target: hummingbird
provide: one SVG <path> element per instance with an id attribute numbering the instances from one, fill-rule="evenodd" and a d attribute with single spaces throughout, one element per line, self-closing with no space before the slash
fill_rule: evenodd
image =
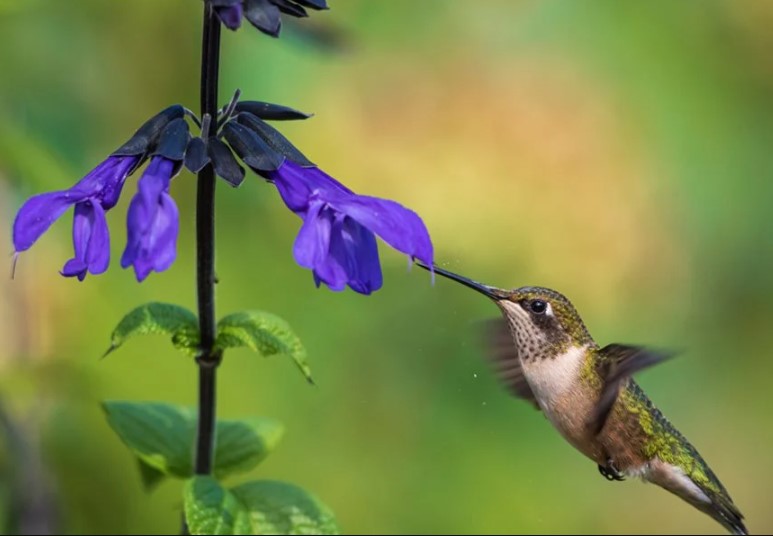
<path id="1" fill-rule="evenodd" d="M 566 441 L 597 464 L 599 472 L 608 480 L 620 481 L 628 477 L 637 477 L 662 487 L 711 517 L 733 534 L 748 535 L 741 513 L 722 484 L 697 451 L 654 405 L 631 376 L 635 373 L 672 357 L 672 353 L 633 345 L 613 344 L 601 347 L 595 342 L 572 303 L 557 291 L 540 287 L 524 287 L 508 290 L 485 285 L 435 266 L 431 267 L 417 262 L 422 267 L 477 291 L 494 301 L 502 313 L 502 319 L 492 320 L 485 336 L 492 364 L 501 381 L 511 394 L 528 402 L 543 413 Z"/>

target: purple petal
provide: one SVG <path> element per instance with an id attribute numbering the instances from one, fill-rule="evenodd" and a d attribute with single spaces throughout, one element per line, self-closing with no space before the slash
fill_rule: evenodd
<path id="1" fill-rule="evenodd" d="M 414 212 L 393 201 L 365 196 L 352 195 L 331 201 L 330 205 L 336 210 L 345 214 L 379 236 L 392 247 L 431 266 L 433 262 L 433 247 L 427 229 L 420 217 Z"/>
<path id="2" fill-rule="evenodd" d="M 345 270 L 329 254 L 332 227 L 334 216 L 331 210 L 325 207 L 324 203 L 317 201 L 311 203 L 309 210 L 299 233 L 295 241 L 293 251 L 296 262 L 301 266 L 313 270 L 317 284 L 321 281 L 334 290 L 342 290 L 346 287 L 347 278 Z"/>
<path id="3" fill-rule="evenodd" d="M 236 30 L 240 27 L 243 14 L 243 9 L 241 4 L 237 4 L 229 7 L 216 8 L 216 13 L 226 27 L 232 30 Z"/>
<path id="4" fill-rule="evenodd" d="M 61 274 L 66 277 L 77 277 L 79 281 L 83 281 L 87 275 L 88 267 L 84 261 L 74 258 L 67 261 L 61 271 Z"/>
<path id="5" fill-rule="evenodd" d="M 304 167 L 286 159 L 283 164 L 275 171 L 268 174 L 270 180 L 274 182 L 283 200 L 288 208 L 302 216 L 308 210 L 309 200 L 315 194 L 322 198 L 344 194 L 353 194 L 350 190 L 318 168 L 314 167 Z"/>
<path id="6" fill-rule="evenodd" d="M 68 261 L 63 268 L 61 273 L 67 277 L 77 276 L 82 282 L 88 272 L 96 275 L 104 272 L 108 268 L 110 256 L 109 245 L 109 233 L 104 211 L 99 202 L 86 201 L 76 204 L 73 221 L 73 242 L 75 253 L 74 258 Z"/>
<path id="7" fill-rule="evenodd" d="M 107 210 L 116 204 L 125 179 L 140 159 L 136 156 L 111 156 L 102 162 L 71 188 L 67 190 L 41 194 L 30 198 L 20 209 L 14 222 L 13 237 L 15 251 L 20 252 L 29 249 L 40 236 L 73 204 L 79 203 L 87 199 L 100 199 L 103 208 Z"/>
<path id="8" fill-rule="evenodd" d="M 109 210 L 117 204 L 127 177 L 133 172 L 140 161 L 141 156 L 118 156 L 114 157 L 109 157 L 106 161 L 112 161 L 112 165 L 104 170 L 102 175 L 103 185 L 100 195 L 102 202 L 102 206 L 105 210 Z"/>
<path id="9" fill-rule="evenodd" d="M 159 208 L 160 198 L 163 192 L 168 191 L 171 179 L 174 173 L 175 162 L 162 157 L 158 156 L 152 158 L 150 163 L 145 170 L 138 182 L 138 193 L 133 200 L 139 197 L 140 201 L 144 207 L 144 212 L 146 219 L 146 226 L 149 226 L 155 215 L 156 210 Z"/>
<path id="10" fill-rule="evenodd" d="M 37 195 L 26 201 L 17 214 L 13 227 L 13 241 L 16 252 L 28 250 L 37 240 L 71 205 L 78 201 L 68 192 L 54 192 Z"/>
<path id="11" fill-rule="evenodd" d="M 157 272 L 165 271 L 173 264 L 176 258 L 176 248 L 179 229 L 179 212 L 175 203 L 171 196 L 165 193 L 161 197 L 160 209 L 149 234 L 149 245 L 150 255 L 153 260 L 153 269 Z"/>
<path id="12" fill-rule="evenodd" d="M 163 271 L 172 264 L 176 256 L 176 241 L 178 230 L 178 213 L 176 205 L 167 192 L 176 165 L 173 161 L 158 156 L 153 158 L 138 182 L 138 192 L 132 199 L 127 215 L 127 244 L 121 259 L 122 267 L 134 266 L 136 276 L 139 281 L 144 280 L 152 270 Z"/>
<path id="13" fill-rule="evenodd" d="M 88 246 L 92 232 L 94 217 L 94 211 L 92 201 L 86 201 L 81 203 L 76 204 L 73 217 L 72 237 L 75 255 L 75 258 L 86 262 Z"/>
<path id="14" fill-rule="evenodd" d="M 135 167 L 139 160 L 140 156 L 110 156 L 99 164 L 69 190 L 69 193 L 79 201 L 88 198 L 100 198 L 104 209 L 112 208 L 117 202 L 126 178 Z"/>
<path id="15" fill-rule="evenodd" d="M 381 288 L 383 282 L 376 239 L 374 234 L 350 218 L 337 213 L 332 232 L 330 248 L 330 255 L 346 272 L 348 285 L 356 292 L 367 295 Z"/>
<path id="16" fill-rule="evenodd" d="M 179 214 L 176 205 L 171 197 L 166 192 L 162 192 L 157 201 L 157 205 L 151 210 L 154 214 L 152 219 L 147 218 L 145 203 L 141 199 L 139 194 L 134 198 L 130 206 L 127 219 L 128 225 L 128 236 L 127 245 L 121 260 L 122 267 L 133 266 L 138 281 L 142 281 L 153 271 L 161 272 L 169 268 L 176 258 L 176 246 L 179 229 Z"/>
<path id="17" fill-rule="evenodd" d="M 110 260 L 110 243 L 109 232 L 105 215 L 105 212 L 99 203 L 94 203 L 92 212 L 93 216 L 91 234 L 86 253 L 86 261 L 88 265 L 89 272 L 95 275 L 103 273 L 107 270 Z"/>
<path id="18" fill-rule="evenodd" d="M 324 206 L 323 202 L 316 202 L 311 205 L 297 237 L 295 241 L 293 250 L 295 260 L 300 266 L 311 269 L 318 263 L 327 256 L 330 240 L 330 234 L 332 223 L 331 218 L 321 217 L 321 212 Z"/>
<path id="19" fill-rule="evenodd" d="M 143 236 L 146 230 L 149 226 L 145 207 L 141 200 L 139 193 L 131 201 L 127 214 L 127 244 L 121 259 L 121 265 L 124 269 L 133 264 L 138 257 Z"/>
<path id="20" fill-rule="evenodd" d="M 327 193 L 333 193 L 354 194 L 351 190 L 341 183 L 317 167 L 305 167 L 286 159 L 281 167 L 286 173 L 302 177 L 311 188 L 311 189 Z"/>

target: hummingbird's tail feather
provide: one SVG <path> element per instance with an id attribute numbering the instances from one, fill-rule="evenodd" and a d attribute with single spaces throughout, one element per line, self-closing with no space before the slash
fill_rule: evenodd
<path id="1" fill-rule="evenodd" d="M 646 419 L 640 422 L 643 431 L 647 437 L 644 441 L 647 462 L 635 472 L 643 478 L 673 493 L 717 521 L 733 534 L 747 534 L 742 515 L 723 485 L 696 449 L 665 417 L 652 403 L 632 378 L 626 386 L 625 399 L 641 414 L 646 415 Z"/>
<path id="2" fill-rule="evenodd" d="M 721 524 L 731 533 L 737 535 L 747 535 L 749 534 L 743 522 L 743 516 L 727 494 L 728 493 L 709 493 L 712 502 L 703 510 L 705 512 Z"/>
<path id="3" fill-rule="evenodd" d="M 669 491 L 708 515 L 727 529 L 731 534 L 742 535 L 749 535 L 743 521 L 744 517 L 735 505 L 725 489 L 699 455 L 689 469 L 657 459 L 651 460 L 645 479 Z"/>

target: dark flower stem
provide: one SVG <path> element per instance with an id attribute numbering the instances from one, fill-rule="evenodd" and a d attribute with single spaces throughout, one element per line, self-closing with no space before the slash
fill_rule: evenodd
<path id="1" fill-rule="evenodd" d="M 212 473 L 216 415 L 216 372 L 221 356 L 214 348 L 216 334 L 215 301 L 215 176 L 211 163 L 201 170 L 198 175 L 196 223 L 197 237 L 197 289 L 201 347 L 197 361 L 199 369 L 199 387 L 198 424 L 195 455 L 195 474 L 208 476 Z M 209 123 L 209 131 L 201 135 L 209 137 L 215 134 L 217 123 L 218 80 L 221 25 L 210 2 L 204 1 L 204 8 L 201 80 L 201 118 L 208 114 L 212 119 Z"/>

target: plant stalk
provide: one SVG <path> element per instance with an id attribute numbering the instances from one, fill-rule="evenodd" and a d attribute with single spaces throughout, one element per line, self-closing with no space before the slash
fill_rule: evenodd
<path id="1" fill-rule="evenodd" d="M 215 308 L 215 173 L 210 163 L 198 173 L 196 220 L 197 276 L 198 311 L 201 347 L 197 360 L 199 371 L 198 423 L 195 453 L 195 474 L 200 475 L 212 474 L 215 436 L 216 408 L 216 372 L 221 356 L 214 348 L 216 333 Z M 201 136 L 212 137 L 216 132 L 221 24 L 210 2 L 205 0 L 204 6 L 201 75 L 201 118 L 207 114 L 212 118 L 208 132 L 203 132 Z"/>

